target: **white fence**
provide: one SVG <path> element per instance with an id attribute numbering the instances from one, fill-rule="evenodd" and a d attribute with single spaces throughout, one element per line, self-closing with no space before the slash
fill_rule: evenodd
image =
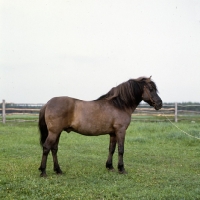
<path id="1" fill-rule="evenodd" d="M 151 107 L 147 104 L 140 104 L 134 112 L 132 116 L 132 120 L 135 121 L 166 121 L 169 119 L 176 122 L 181 121 L 187 120 L 195 122 L 200 122 L 200 104 L 188 104 L 190 105 L 179 103 L 173 103 L 169 104 L 163 104 L 163 108 L 158 111 Z M 0 117 L 3 119 L 1 120 L 4 124 L 7 121 L 37 121 L 38 119 L 38 115 L 41 108 L 44 104 L 29 104 L 23 103 L 19 104 L 13 103 L 6 103 L 4 99 L 0 105 Z"/>

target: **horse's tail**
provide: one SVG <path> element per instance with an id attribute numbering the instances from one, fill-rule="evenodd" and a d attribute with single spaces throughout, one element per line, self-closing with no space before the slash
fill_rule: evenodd
<path id="1" fill-rule="evenodd" d="M 45 113 L 46 105 L 44 105 L 41 109 L 39 115 L 39 120 L 38 125 L 40 133 L 40 145 L 43 146 L 44 142 L 45 142 L 48 135 L 48 131 L 47 126 L 45 120 Z"/>

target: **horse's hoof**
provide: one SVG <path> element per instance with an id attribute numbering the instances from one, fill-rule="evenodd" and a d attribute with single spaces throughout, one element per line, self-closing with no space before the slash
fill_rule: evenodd
<path id="1" fill-rule="evenodd" d="M 126 174 L 128 173 L 124 170 L 120 171 L 118 171 L 120 175 L 121 174 Z"/>
<path id="2" fill-rule="evenodd" d="M 113 168 L 107 168 L 109 172 L 115 172 L 115 169 Z"/>
<path id="3" fill-rule="evenodd" d="M 42 173 L 41 172 L 40 177 L 46 178 L 47 176 L 47 174 L 46 173 Z"/>
<path id="4" fill-rule="evenodd" d="M 61 169 L 59 168 L 53 170 L 55 171 L 57 175 L 62 175 L 63 173 Z"/>
<path id="5" fill-rule="evenodd" d="M 61 170 L 60 172 L 56 172 L 57 175 L 62 175 L 63 173 Z"/>

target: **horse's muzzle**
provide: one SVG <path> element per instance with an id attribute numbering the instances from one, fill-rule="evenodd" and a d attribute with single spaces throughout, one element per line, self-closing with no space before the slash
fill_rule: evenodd
<path id="1" fill-rule="evenodd" d="M 154 108 L 157 110 L 161 109 L 162 107 L 162 101 L 158 101 L 160 102 L 154 104 Z"/>

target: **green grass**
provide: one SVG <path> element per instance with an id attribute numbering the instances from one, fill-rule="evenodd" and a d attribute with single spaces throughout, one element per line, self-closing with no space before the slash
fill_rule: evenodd
<path id="1" fill-rule="evenodd" d="M 11 115 L 6 115 L 6 122 L 17 121 L 37 121 L 39 116 L 38 114 L 9 114 Z M 2 116 L 0 116 L 0 121 L 2 121 Z"/>
<path id="2" fill-rule="evenodd" d="M 63 132 L 60 140 L 58 156 L 60 164 L 64 174 L 58 177 L 53 171 L 52 158 L 49 154 L 47 166 L 47 178 L 40 178 L 38 168 L 40 164 L 42 151 L 39 145 L 39 135 L 36 122 L 16 123 L 0 124 L 0 199 L 59 199 L 153 199 L 200 199 L 200 140 L 194 139 L 186 135 L 178 130 L 169 123 L 165 122 L 155 123 L 132 122 L 128 129 L 126 136 L 124 160 L 126 169 L 129 174 L 123 175 L 113 172 L 108 172 L 105 168 L 105 163 L 107 158 L 109 138 L 108 136 L 88 137 L 73 133 L 68 134 Z M 200 123 L 177 123 L 180 128 L 196 137 L 200 137 Z M 117 167 L 117 150 L 114 157 L 114 166 Z"/>

